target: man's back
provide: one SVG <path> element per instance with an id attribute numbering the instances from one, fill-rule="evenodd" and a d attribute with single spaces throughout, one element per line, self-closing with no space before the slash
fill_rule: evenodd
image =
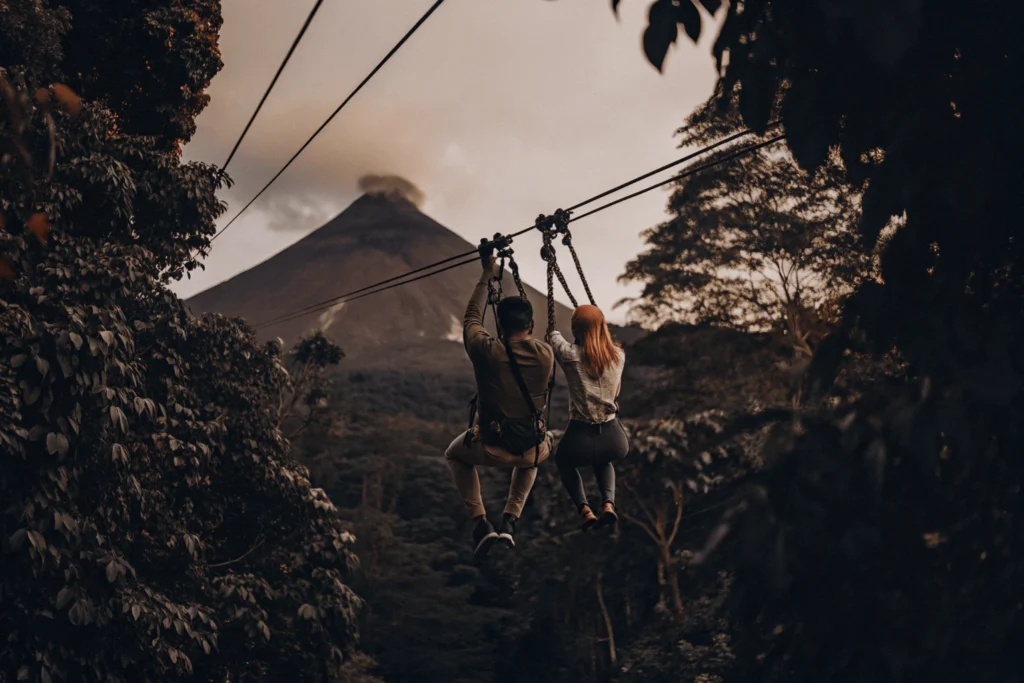
<path id="1" fill-rule="evenodd" d="M 464 341 L 467 352 L 473 364 L 478 391 L 478 412 L 482 435 L 487 443 L 494 443 L 491 423 L 499 424 L 503 418 L 527 418 L 531 414 L 510 366 L 504 343 L 488 334 L 483 324 L 483 313 L 487 295 L 487 274 L 477 284 L 467 307 L 464 320 Z M 554 353 L 549 345 L 528 335 L 521 335 L 508 342 L 537 410 L 542 411 L 546 408 L 547 390 L 554 368 Z"/>
<path id="2" fill-rule="evenodd" d="M 504 418 L 527 418 L 531 414 L 511 368 L 504 344 L 488 335 L 487 340 L 481 340 L 473 347 L 467 349 L 473 364 L 478 391 L 478 408 L 481 427 L 488 427 L 492 422 L 499 423 Z M 521 374 L 533 400 L 535 410 L 544 411 L 546 407 L 547 391 L 554 365 L 554 355 L 550 345 L 532 338 L 512 340 L 510 345 Z M 484 429 L 485 438 L 490 430 Z"/>

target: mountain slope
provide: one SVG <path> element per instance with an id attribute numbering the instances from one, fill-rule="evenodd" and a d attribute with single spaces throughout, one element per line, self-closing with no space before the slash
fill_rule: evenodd
<path id="1" fill-rule="evenodd" d="M 215 312 L 244 318 L 255 325 L 344 293 L 474 248 L 471 244 L 419 211 L 408 201 L 380 195 L 364 195 L 327 224 L 268 260 L 188 300 L 194 313 Z M 449 347 L 460 352 L 462 317 L 468 297 L 479 274 L 479 266 L 467 265 L 426 279 L 258 330 L 261 339 L 280 337 L 289 345 L 309 330 L 320 327 L 347 351 L 348 356 L 382 363 L 411 356 L 447 354 L 437 348 Z M 538 328 L 543 328 L 547 309 L 544 294 L 527 286 L 528 295 L 535 308 Z M 571 311 L 559 303 L 556 310 L 560 328 L 567 331 Z M 510 276 L 502 285 L 506 293 L 516 292 Z"/>

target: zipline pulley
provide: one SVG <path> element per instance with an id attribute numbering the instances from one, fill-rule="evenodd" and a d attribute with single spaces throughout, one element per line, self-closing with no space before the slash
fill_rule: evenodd
<path id="1" fill-rule="evenodd" d="M 496 233 L 491 240 L 481 239 L 478 249 L 482 261 L 485 265 L 489 263 L 491 257 L 496 256 L 500 262 L 500 267 L 498 275 L 490 280 L 496 283 L 498 297 L 495 305 L 502 295 L 501 282 L 504 276 L 506 265 L 511 272 L 520 297 L 526 298 L 525 288 L 521 280 L 518 265 L 514 257 L 514 251 L 511 246 L 513 240 L 511 236 Z M 489 283 L 489 292 L 494 290 Z"/>
<path id="2" fill-rule="evenodd" d="M 541 214 L 535 221 L 535 228 L 542 234 L 543 244 L 540 256 L 547 264 L 547 285 L 548 327 L 545 338 L 549 338 L 556 325 L 555 316 L 554 279 L 556 276 L 574 308 L 580 305 L 572 293 L 557 261 L 557 256 L 554 244 L 555 238 L 562 234 L 562 244 L 569 249 L 591 304 L 595 302 L 572 243 L 568 225 L 571 220 L 571 213 L 559 208 L 555 213 L 549 216 Z"/>

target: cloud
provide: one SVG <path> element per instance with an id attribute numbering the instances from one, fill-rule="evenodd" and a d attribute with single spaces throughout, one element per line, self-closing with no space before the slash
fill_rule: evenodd
<path id="1" fill-rule="evenodd" d="M 391 174 L 378 175 L 374 174 L 367 174 L 359 177 L 358 188 L 365 194 L 404 199 L 420 209 L 425 201 L 425 196 L 422 190 L 410 181 L 402 177 Z"/>

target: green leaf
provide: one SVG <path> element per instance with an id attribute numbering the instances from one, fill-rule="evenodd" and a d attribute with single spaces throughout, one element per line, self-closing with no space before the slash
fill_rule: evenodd
<path id="1" fill-rule="evenodd" d="M 42 552 L 48 547 L 44 536 L 37 531 L 33 530 L 28 530 L 27 534 L 29 542 L 37 551 Z"/>
<path id="2" fill-rule="evenodd" d="M 23 665 L 18 669 L 17 674 L 17 681 L 25 681 L 29 680 L 30 676 L 30 670 L 28 666 Z"/>
<path id="3" fill-rule="evenodd" d="M 66 586 L 59 591 L 56 602 L 56 608 L 60 610 L 64 609 L 73 597 L 73 592 L 71 588 Z"/>
<path id="4" fill-rule="evenodd" d="M 63 456 L 67 454 L 69 450 L 69 443 L 67 439 L 63 434 L 53 433 L 49 433 L 46 440 L 48 452 L 52 455 L 56 454 Z"/>
<path id="5" fill-rule="evenodd" d="M 675 8 L 670 0 L 657 0 L 650 8 L 648 18 L 648 26 L 643 33 L 643 46 L 645 54 L 652 65 L 661 73 L 668 49 L 676 40 L 678 31 L 675 13 Z"/>
<path id="6" fill-rule="evenodd" d="M 27 536 L 27 528 L 22 528 L 13 533 L 9 540 L 12 549 L 17 550 L 20 548 Z"/>
<path id="7" fill-rule="evenodd" d="M 116 581 L 119 575 L 119 568 L 115 560 L 111 560 L 106 566 L 105 570 L 105 574 L 108 582 L 113 583 Z"/>
<path id="8" fill-rule="evenodd" d="M 676 8 L 676 20 L 683 25 L 686 33 L 695 44 L 700 37 L 702 20 L 698 10 L 691 0 L 680 0 L 679 4 Z"/>
<path id="9" fill-rule="evenodd" d="M 127 434 L 128 430 L 128 421 L 123 411 L 118 406 L 111 406 L 109 410 L 112 425 L 116 428 L 123 434 Z"/>
<path id="10" fill-rule="evenodd" d="M 20 354 L 11 357 L 10 364 L 12 368 L 19 368 L 26 362 L 28 358 L 28 354 Z"/>
<path id="11" fill-rule="evenodd" d="M 74 332 L 70 332 L 69 336 L 72 343 L 75 346 L 76 350 L 80 350 L 84 342 L 81 336 Z"/>

